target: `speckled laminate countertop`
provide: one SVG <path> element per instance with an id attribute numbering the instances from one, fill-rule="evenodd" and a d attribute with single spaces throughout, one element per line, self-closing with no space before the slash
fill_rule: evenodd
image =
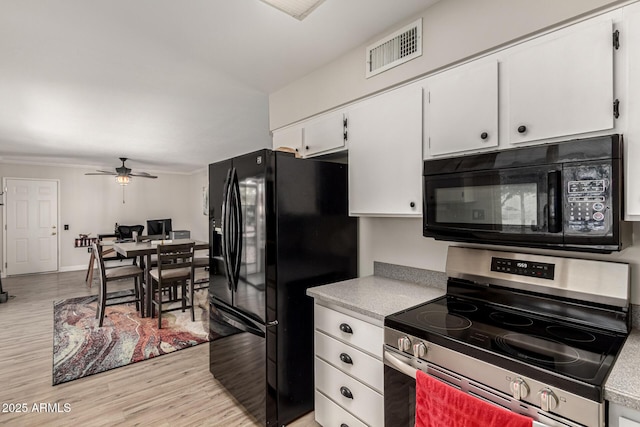
<path id="1" fill-rule="evenodd" d="M 633 329 L 623 347 L 606 382 L 604 392 L 605 399 L 617 404 L 637 410 L 640 410 L 640 372 L 639 368 L 640 350 L 640 330 Z"/>
<path id="2" fill-rule="evenodd" d="M 374 275 L 339 282 L 307 289 L 307 295 L 319 300 L 336 305 L 381 321 L 386 316 L 421 303 L 440 297 L 446 293 L 439 283 L 433 283 L 434 288 L 424 284 L 418 284 Z"/>
<path id="3" fill-rule="evenodd" d="M 384 317 L 417 304 L 437 298 L 445 294 L 446 276 L 442 273 L 414 269 L 388 264 L 377 263 L 374 270 L 376 275 L 353 279 L 307 289 L 307 295 L 322 301 L 354 311 L 378 320 L 383 321 Z M 605 400 L 640 411 L 640 371 L 638 362 L 640 357 L 640 329 L 634 328 L 628 338 L 605 384 L 604 393 Z"/>

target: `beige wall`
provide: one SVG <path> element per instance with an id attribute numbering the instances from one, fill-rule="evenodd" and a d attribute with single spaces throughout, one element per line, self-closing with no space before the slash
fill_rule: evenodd
<path id="1" fill-rule="evenodd" d="M 420 14 L 404 22 L 392 23 L 377 36 L 333 62 L 271 94 L 269 98 L 270 128 L 272 130 L 338 106 L 417 77 L 426 75 L 469 57 L 527 36 L 576 17 L 609 6 L 623 2 L 619 0 L 442 0 Z M 365 49 L 368 44 L 415 20 L 420 15 L 423 19 L 423 52 L 422 56 L 369 79 L 365 79 Z"/>
<path id="2" fill-rule="evenodd" d="M 191 230 L 193 238 L 207 241 L 207 217 L 202 212 L 202 187 L 206 185 L 206 173 L 204 169 L 192 175 L 178 174 L 158 174 L 158 179 L 135 178 L 124 190 L 125 204 L 121 203 L 123 199 L 122 187 L 115 183 L 113 177 L 105 176 L 87 176 L 83 174 L 95 168 L 12 164 L 0 164 L 0 178 L 58 179 L 60 183 L 59 190 L 59 265 L 60 271 L 86 268 L 89 257 L 86 248 L 74 248 L 74 239 L 81 233 L 91 233 L 92 238 L 101 233 L 112 233 L 115 223 L 130 225 L 135 224 L 146 224 L 146 219 L 163 218 L 171 218 L 173 228 Z M 63 225 L 68 224 L 71 228 L 64 232 Z M 0 230 L 0 237 L 3 237 L 3 230 Z"/>

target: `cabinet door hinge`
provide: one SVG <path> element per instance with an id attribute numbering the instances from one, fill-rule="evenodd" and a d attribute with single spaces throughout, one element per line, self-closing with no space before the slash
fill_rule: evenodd
<path id="1" fill-rule="evenodd" d="M 613 103 L 613 114 L 615 119 L 619 118 L 620 114 L 619 108 L 620 102 L 617 98 Z"/>
<path id="2" fill-rule="evenodd" d="M 613 47 L 617 50 L 619 49 L 620 45 L 620 35 L 619 30 L 615 30 L 613 33 Z"/>
<path id="3" fill-rule="evenodd" d="M 348 139 L 348 121 L 347 117 L 344 117 L 343 120 L 343 140 L 346 142 Z"/>

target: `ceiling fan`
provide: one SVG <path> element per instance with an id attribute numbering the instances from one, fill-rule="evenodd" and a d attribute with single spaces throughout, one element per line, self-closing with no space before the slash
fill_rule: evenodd
<path id="1" fill-rule="evenodd" d="M 131 181 L 131 177 L 135 177 L 150 178 L 154 179 L 158 177 L 145 172 L 132 173 L 132 169 L 125 166 L 127 158 L 121 157 L 120 159 L 122 162 L 122 166 L 115 168 L 115 171 L 99 170 L 95 172 L 85 173 L 85 175 L 110 175 L 116 177 L 116 182 L 122 185 L 127 185 Z"/>

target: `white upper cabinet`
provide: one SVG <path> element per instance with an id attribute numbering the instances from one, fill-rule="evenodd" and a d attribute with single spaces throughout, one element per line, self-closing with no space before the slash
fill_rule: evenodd
<path id="1" fill-rule="evenodd" d="M 293 149 L 300 153 L 302 148 L 303 138 L 303 129 L 302 125 L 297 125 L 289 127 L 280 130 L 274 131 L 272 139 L 273 143 L 273 148 L 276 149 L 281 147 L 285 147 Z"/>
<path id="2" fill-rule="evenodd" d="M 328 152 L 336 151 L 345 147 L 347 136 L 347 117 L 343 110 L 326 114 L 310 120 L 304 126 L 304 133 L 302 149 L 302 156 L 307 157 Z"/>
<path id="3" fill-rule="evenodd" d="M 611 20 L 599 20 L 595 22 L 587 22 L 561 30 L 522 45 L 527 47 L 505 58 L 508 96 L 508 138 L 510 143 L 519 143 L 605 130 L 614 129 L 613 100 L 613 24 Z"/>
<path id="4" fill-rule="evenodd" d="M 627 54 L 627 91 L 623 108 L 627 121 L 627 128 L 624 134 L 625 160 L 625 203 L 627 219 L 640 220 L 640 119 L 640 72 L 640 3 L 624 8 L 624 14 L 621 47 Z"/>
<path id="5" fill-rule="evenodd" d="M 350 214 L 356 216 L 422 216 L 422 104 L 422 87 L 416 83 L 374 97 L 356 104 L 349 110 L 349 202 Z"/>
<path id="6" fill-rule="evenodd" d="M 428 138 L 425 149 L 432 156 L 482 149 L 498 146 L 498 61 L 494 60 L 474 62 L 461 66 L 428 79 L 425 100 L 425 137 Z"/>

